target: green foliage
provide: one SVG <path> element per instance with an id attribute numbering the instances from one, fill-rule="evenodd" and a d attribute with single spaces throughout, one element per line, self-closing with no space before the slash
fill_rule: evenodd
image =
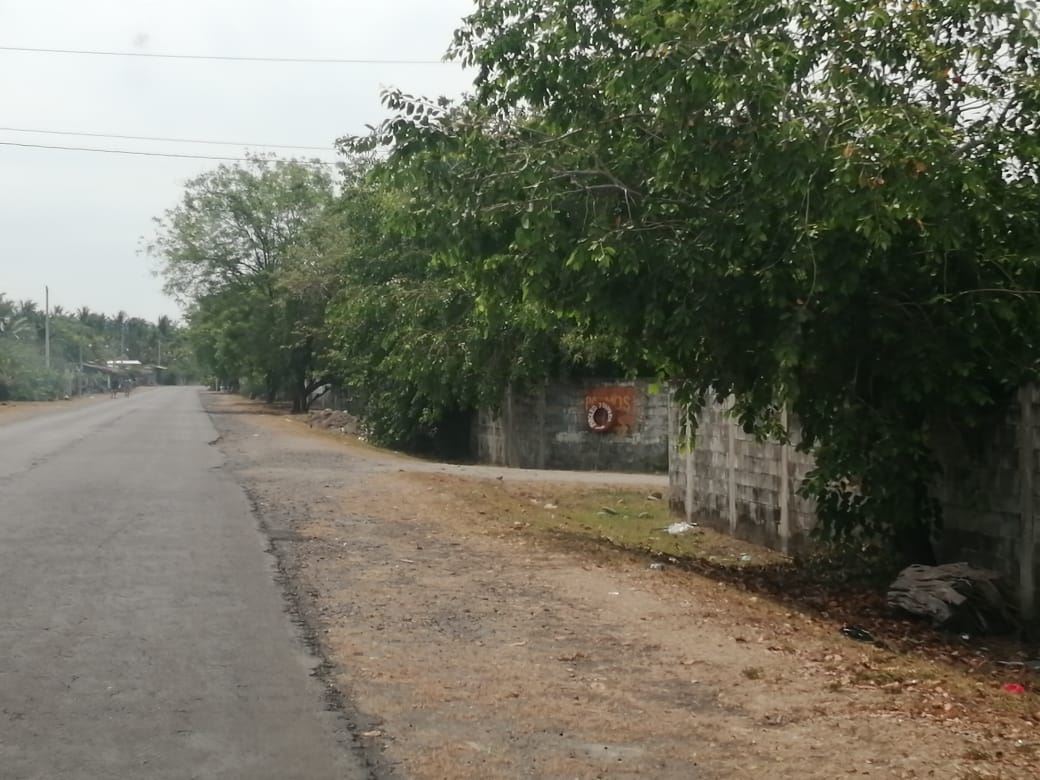
<path id="1" fill-rule="evenodd" d="M 337 195 L 326 174 L 306 165 L 262 160 L 211 172 L 188 184 L 183 203 L 161 220 L 153 252 L 163 260 L 168 288 L 190 303 L 191 340 L 199 360 L 224 379 L 291 394 L 301 407 L 314 386 L 337 379 L 380 440 L 410 444 L 434 433 L 446 416 L 497 400 L 505 385 L 567 372 L 656 373 L 693 406 L 730 394 L 746 428 L 765 434 L 780 431 L 780 409 L 790 408 L 818 465 L 801 489 L 817 500 L 824 533 L 843 538 L 882 535 L 920 541 L 938 519 L 928 488 L 937 471 L 931 444 L 936 429 L 980 430 L 1020 383 L 1036 378 L 1040 323 L 1040 169 L 1040 45 L 1031 5 L 1013 0 L 854 2 L 847 0 L 752 0 L 736 3 L 695 0 L 510 0 L 480 3 L 455 37 L 453 53 L 478 71 L 475 96 L 457 105 L 389 92 L 385 102 L 397 114 L 364 138 L 344 139 L 342 147 L 356 154 L 387 146 L 387 154 L 347 165 Z"/>
<path id="2" fill-rule="evenodd" d="M 22 341 L 0 337 L 0 400 L 22 400 L 29 401 L 50 400 L 61 397 L 65 391 L 64 375 L 60 372 L 46 369 L 40 355 L 33 345 Z"/>
<path id="3" fill-rule="evenodd" d="M 328 310 L 333 337 L 328 357 L 331 371 L 350 392 L 356 411 L 363 416 L 375 440 L 413 447 L 437 435 L 446 418 L 477 407 L 497 405 L 506 383 L 544 374 L 546 363 L 560 352 L 547 332 L 525 330 L 515 316 L 483 305 L 454 266 L 442 260 L 452 245 L 442 240 L 455 216 L 430 207 L 436 200 L 417 188 L 437 180 L 407 178 L 404 170 L 370 163 L 345 188 L 327 228 L 325 258 L 328 271 L 341 285 Z"/>
<path id="4" fill-rule="evenodd" d="M 436 439 L 453 420 L 478 407 L 498 404 L 507 383 L 535 380 L 575 363 L 569 356 L 579 342 L 556 325 L 560 318 L 525 307 L 522 289 L 502 296 L 477 296 L 464 263 L 510 247 L 515 227 L 491 222 L 476 229 L 464 245 L 456 241 L 458 216 L 450 205 L 437 207 L 445 179 L 425 174 L 418 158 L 405 164 L 356 157 L 342 167 L 338 194 L 324 171 L 299 163 L 258 159 L 241 166 L 221 167 L 188 183 L 182 203 L 158 222 L 158 237 L 147 249 L 162 262 L 167 290 L 187 302 L 190 339 L 197 360 L 224 385 L 272 399 L 288 394 L 297 410 L 305 410 L 313 393 L 333 383 L 348 394 L 352 410 L 362 416 L 376 441 L 419 448 Z"/>
<path id="5" fill-rule="evenodd" d="M 225 384 L 237 386 L 242 381 L 271 400 L 280 394 L 290 395 L 297 410 L 305 408 L 311 393 L 324 382 L 317 360 L 327 295 L 320 288 L 299 283 L 313 263 L 315 246 L 311 233 L 317 229 L 332 198 L 332 179 L 319 165 L 254 157 L 246 164 L 221 166 L 188 182 L 181 204 L 156 221 L 157 237 L 145 250 L 161 261 L 167 290 L 187 305 L 197 358 Z"/>
<path id="6" fill-rule="evenodd" d="M 44 353 L 45 313 L 34 301 L 11 302 L 0 292 L 0 400 L 53 400 L 90 385 L 85 378 L 76 376 L 80 363 L 102 363 L 110 359 L 135 358 L 144 363 L 156 362 L 161 347 L 164 355 L 163 363 L 173 367 L 160 378 L 169 381 L 193 378 L 193 367 L 183 357 L 184 332 L 164 316 L 156 324 L 120 313 L 114 317 L 92 312 L 86 307 L 69 313 L 56 306 L 51 315 L 51 370 L 47 370 Z"/>
<path id="7" fill-rule="evenodd" d="M 919 539 L 937 519 L 927 488 L 937 469 L 929 444 L 937 426 L 969 431 L 986 423 L 1015 386 L 1035 376 L 1040 317 L 1038 162 L 1040 158 L 1040 50 L 1031 4 L 1009 0 L 854 2 L 844 0 L 755 0 L 733 3 L 692 0 L 512 0 L 480 4 L 455 37 L 454 54 L 478 70 L 476 97 L 457 107 L 390 93 L 387 103 L 400 113 L 351 148 L 388 144 L 397 181 L 419 199 L 415 211 L 440 213 L 438 240 L 453 244 L 437 260 L 483 307 L 500 308 L 543 330 L 562 328 L 575 343 L 634 367 L 647 364 L 678 384 L 690 404 L 733 393 L 747 428 L 775 427 L 778 408 L 789 404 L 818 460 L 803 489 L 818 501 L 824 531 L 836 535 L 889 533 Z"/>

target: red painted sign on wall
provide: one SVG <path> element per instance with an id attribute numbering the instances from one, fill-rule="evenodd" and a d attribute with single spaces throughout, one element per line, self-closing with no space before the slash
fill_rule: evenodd
<path id="1" fill-rule="evenodd" d="M 635 388 L 628 386 L 602 386 L 587 389 L 585 396 L 585 407 L 583 416 L 587 419 L 589 414 L 602 405 L 609 407 L 613 414 L 610 430 L 621 434 L 629 433 L 636 426 L 637 416 L 635 393 Z"/>

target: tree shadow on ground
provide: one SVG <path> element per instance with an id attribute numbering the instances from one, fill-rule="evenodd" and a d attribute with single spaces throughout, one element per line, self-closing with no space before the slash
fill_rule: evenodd
<path id="1" fill-rule="evenodd" d="M 202 393 L 204 407 L 203 412 L 212 415 L 256 415 L 285 416 L 293 414 L 290 402 L 275 402 L 269 403 L 219 391 L 207 390 Z M 206 402 L 215 398 L 232 400 L 237 406 L 231 407 L 219 407 Z"/>
<path id="2" fill-rule="evenodd" d="M 650 548 L 636 550 L 616 544 L 605 538 L 593 538 L 569 531 L 555 530 L 553 537 L 569 546 L 623 554 L 693 573 L 783 605 L 788 610 L 832 624 L 837 636 L 846 625 L 862 628 L 874 639 L 870 644 L 889 651 L 947 663 L 978 678 L 993 682 L 1028 682 L 1030 688 L 1040 687 L 1040 671 L 1029 667 L 1024 662 L 1038 657 L 1040 648 L 1032 638 L 1022 634 L 974 636 L 936 629 L 926 621 L 896 614 L 886 604 L 887 585 L 895 575 L 895 571 L 879 573 L 864 562 L 852 565 L 845 557 L 823 558 L 764 565 L 744 565 L 689 556 L 663 554 Z M 843 636 L 852 647 L 859 642 Z"/>

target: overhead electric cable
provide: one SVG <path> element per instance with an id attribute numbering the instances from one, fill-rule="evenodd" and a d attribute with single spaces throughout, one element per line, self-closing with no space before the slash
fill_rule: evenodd
<path id="1" fill-rule="evenodd" d="M 415 59 L 343 58 L 289 57 L 257 56 L 211 55 L 125 51 L 69 49 L 11 46 L 0 45 L 0 51 L 32 53 L 95 56 L 153 58 L 163 59 L 254 62 L 312 64 L 355 64 L 378 65 L 443 65 L 452 63 L 445 60 Z"/>
<path id="2" fill-rule="evenodd" d="M 131 150 L 36 144 L 7 141 L 0 141 L 0 146 L 96 153 L 184 159 L 196 159 L 216 161 L 243 162 L 250 162 L 251 158 L 243 157 L 217 156 L 176 153 L 139 151 Z M 332 161 L 303 159 L 295 161 L 302 164 L 333 166 L 339 164 Z"/>
<path id="3" fill-rule="evenodd" d="M 210 145 L 224 145 L 228 146 L 308 150 L 329 152 L 333 150 L 331 146 L 316 146 L 270 143 L 254 143 L 155 136 L 143 136 L 107 133 L 82 131 L 66 131 L 9 127 L 0 127 L 0 131 L 35 134 L 91 137 L 124 140 L 153 141 Z"/>

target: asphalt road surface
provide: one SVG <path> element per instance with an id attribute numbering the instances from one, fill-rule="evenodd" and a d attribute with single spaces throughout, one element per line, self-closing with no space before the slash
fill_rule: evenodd
<path id="1" fill-rule="evenodd" d="M 193 388 L 160 388 L 0 425 L 0 778 L 29 778 L 362 778 L 368 773 L 342 736 L 337 716 L 325 708 L 320 684 L 309 675 L 315 662 L 294 629 L 246 496 L 221 468 L 222 456 L 210 443 L 217 435 Z"/>

